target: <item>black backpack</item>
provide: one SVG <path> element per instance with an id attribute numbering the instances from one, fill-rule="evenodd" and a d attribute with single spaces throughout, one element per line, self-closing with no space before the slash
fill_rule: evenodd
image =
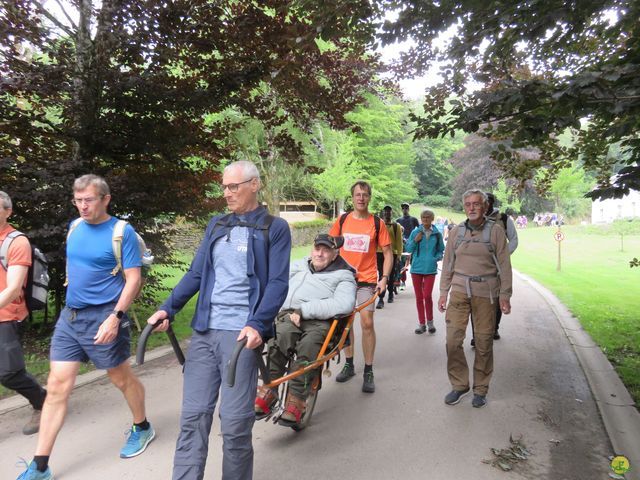
<path id="1" fill-rule="evenodd" d="M 32 257 L 32 263 L 28 270 L 27 277 L 27 283 L 24 292 L 25 300 L 29 311 L 42 310 L 46 308 L 47 304 L 49 285 L 48 263 L 43 253 L 30 242 Z M 11 244 L 14 239 L 20 236 L 28 237 L 23 233 L 16 230 L 8 234 L 0 247 L 0 263 L 6 272 L 8 268 L 8 252 Z"/>
<path id="2" fill-rule="evenodd" d="M 232 228 L 236 226 L 251 228 L 255 230 L 262 231 L 265 241 L 267 252 L 269 249 L 270 244 L 269 233 L 270 227 L 275 217 L 270 214 L 266 214 L 264 220 L 263 224 L 250 223 L 241 221 L 231 222 L 232 212 L 219 218 L 216 222 L 212 231 L 211 236 L 215 232 L 217 228 Z"/>

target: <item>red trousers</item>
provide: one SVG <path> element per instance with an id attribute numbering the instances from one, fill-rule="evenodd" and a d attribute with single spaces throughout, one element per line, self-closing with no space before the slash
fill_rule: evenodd
<path id="1" fill-rule="evenodd" d="M 436 276 L 436 274 L 416 274 L 412 273 L 411 276 L 415 294 L 419 324 L 424 325 L 426 321 L 433 321 L 433 307 L 432 292 Z"/>

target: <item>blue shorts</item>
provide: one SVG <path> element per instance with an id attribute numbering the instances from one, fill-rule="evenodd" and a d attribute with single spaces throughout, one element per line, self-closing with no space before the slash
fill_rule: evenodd
<path id="1" fill-rule="evenodd" d="M 117 337 L 111 343 L 96 345 L 94 338 L 100 325 L 114 309 L 115 303 L 106 304 L 78 309 L 64 308 L 56 324 L 50 347 L 50 361 L 72 361 L 85 362 L 92 361 L 97 369 L 109 369 L 117 367 L 130 357 L 130 337 L 129 318 L 125 315 L 120 321 L 120 325 Z"/>

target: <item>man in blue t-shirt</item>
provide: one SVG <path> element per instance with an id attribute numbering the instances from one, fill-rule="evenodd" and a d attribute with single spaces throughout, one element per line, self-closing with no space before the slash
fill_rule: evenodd
<path id="1" fill-rule="evenodd" d="M 259 204 L 257 196 L 260 188 L 260 175 L 255 165 L 247 160 L 229 164 L 224 170 L 221 188 L 231 214 L 212 218 L 189 269 L 157 312 L 147 320 L 151 324 L 161 323 L 156 330 L 163 331 L 168 327 L 168 318 L 174 316 L 195 294 L 199 294 L 192 323 L 193 333 L 184 368 L 183 397 L 179 436 L 174 457 L 173 480 L 202 479 L 208 454 L 208 445 L 214 410 L 220 397 L 219 416 L 223 442 L 222 479 L 251 480 L 253 472 L 252 428 L 255 420 L 254 403 L 257 387 L 257 366 L 255 353 L 249 350 L 260 346 L 273 335 L 273 322 L 287 295 L 291 238 L 288 224 L 283 219 L 273 217 Z M 238 341 L 247 338 L 247 343 L 238 360 L 234 387 L 229 387 L 226 382 L 228 363 Z"/>
<path id="2" fill-rule="evenodd" d="M 141 286 L 141 256 L 135 231 L 127 223 L 122 240 L 120 269 L 114 252 L 113 233 L 118 219 L 109 215 L 107 209 L 111 198 L 108 185 L 103 178 L 91 174 L 76 178 L 73 187 L 73 202 L 81 217 L 71 222 L 67 239 L 67 286 L 66 305 L 60 315 L 51 341 L 50 360 L 50 373 L 47 384 L 47 394 L 41 417 L 40 432 L 34 460 L 18 479 L 43 480 L 54 478 L 47 464 L 57 436 L 63 425 L 69 399 L 81 362 L 92 361 L 98 369 L 106 369 L 111 382 L 121 390 L 132 413 L 133 421 L 126 443 L 120 452 L 120 458 L 129 458 L 141 454 L 156 435 L 146 418 L 144 388 L 134 373 L 128 361 L 130 353 L 129 319 L 126 312 L 134 300 Z"/>

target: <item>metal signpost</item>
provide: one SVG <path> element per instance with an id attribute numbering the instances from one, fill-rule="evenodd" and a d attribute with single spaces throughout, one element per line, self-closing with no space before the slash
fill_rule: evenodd
<path id="1" fill-rule="evenodd" d="M 561 230 L 559 225 L 557 230 L 554 235 L 554 239 L 558 242 L 558 248 L 557 267 L 557 271 L 561 271 L 561 244 L 565 237 L 564 233 Z"/>

